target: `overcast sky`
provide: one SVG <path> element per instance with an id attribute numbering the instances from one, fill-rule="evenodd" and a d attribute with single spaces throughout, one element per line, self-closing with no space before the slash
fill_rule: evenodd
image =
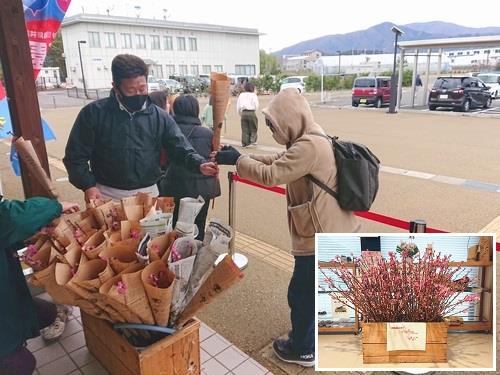
<path id="1" fill-rule="evenodd" d="M 302 6 L 298 6 L 299 1 L 253 0 L 240 1 L 236 0 L 177 0 L 173 1 L 159 0 L 72 0 L 67 15 L 82 13 L 82 6 L 86 13 L 95 13 L 106 14 L 106 9 L 110 9 L 110 15 L 136 16 L 138 11 L 135 7 L 140 6 L 140 17 L 162 19 L 166 9 L 169 20 L 178 21 L 207 23 L 223 25 L 256 28 L 263 34 L 260 39 L 260 47 L 268 51 L 275 51 L 302 41 L 333 34 L 341 34 L 361 30 L 386 21 L 402 25 L 415 22 L 440 21 L 450 22 L 469 27 L 500 26 L 500 0 L 489 0 L 478 3 L 480 7 L 476 8 L 473 4 L 446 0 L 420 0 L 416 1 L 400 0 L 377 1 L 369 0 L 345 1 L 323 0 L 311 0 L 301 1 Z"/>

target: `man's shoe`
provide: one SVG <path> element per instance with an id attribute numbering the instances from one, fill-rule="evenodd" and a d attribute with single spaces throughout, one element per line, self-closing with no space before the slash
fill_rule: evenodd
<path id="1" fill-rule="evenodd" d="M 58 339 L 63 333 L 65 328 L 65 325 L 69 315 L 72 313 L 72 309 L 70 306 L 62 305 L 57 305 L 57 314 L 55 319 L 53 323 L 44 329 L 40 330 L 40 333 L 43 339 L 49 341 Z"/>
<path id="2" fill-rule="evenodd" d="M 313 367 L 315 363 L 314 353 L 308 354 L 300 354 L 292 352 L 291 346 L 289 340 L 280 339 L 276 339 L 273 343 L 273 349 L 278 358 L 284 362 L 297 364 L 304 367 Z"/>

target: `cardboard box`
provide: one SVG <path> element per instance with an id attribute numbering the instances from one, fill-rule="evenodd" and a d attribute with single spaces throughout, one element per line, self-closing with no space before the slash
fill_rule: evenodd
<path id="1" fill-rule="evenodd" d="M 200 357 L 199 332 L 200 321 L 193 319 L 180 330 L 173 335 L 165 338 L 151 345 L 142 351 L 138 351 L 125 339 L 114 330 L 109 322 L 92 317 L 82 311 L 81 315 L 85 338 L 89 350 L 112 375 L 200 375 L 201 370 Z"/>

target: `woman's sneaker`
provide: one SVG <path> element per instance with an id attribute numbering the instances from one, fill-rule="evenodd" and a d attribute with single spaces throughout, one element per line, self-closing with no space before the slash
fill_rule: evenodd
<path id="1" fill-rule="evenodd" d="M 63 333 L 65 328 L 65 325 L 69 315 L 72 313 L 72 309 L 70 306 L 62 305 L 57 305 L 57 314 L 55 319 L 53 323 L 40 331 L 40 333 L 43 339 L 49 341 L 58 339 Z"/>
<path id="2" fill-rule="evenodd" d="M 276 339 L 273 343 L 273 349 L 275 353 L 279 359 L 285 362 L 297 364 L 304 367 L 313 367 L 315 363 L 315 358 L 314 353 L 306 354 L 302 354 L 296 353 L 292 351 L 290 341 L 283 339 Z"/>

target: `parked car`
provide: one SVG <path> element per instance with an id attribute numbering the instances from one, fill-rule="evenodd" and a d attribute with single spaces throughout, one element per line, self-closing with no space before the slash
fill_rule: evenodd
<path id="1" fill-rule="evenodd" d="M 306 76 L 293 76 L 285 78 L 281 81 L 280 91 L 287 88 L 296 88 L 302 94 L 305 90 L 305 79 L 309 77 Z"/>
<path id="2" fill-rule="evenodd" d="M 179 82 L 175 80 L 171 79 L 160 79 L 158 80 L 160 87 L 160 89 L 165 90 L 163 89 L 167 89 L 172 93 L 183 91 L 183 85 Z"/>
<path id="3" fill-rule="evenodd" d="M 148 78 L 147 83 L 148 81 L 148 93 L 149 93 L 160 90 L 160 86 L 157 79 L 153 76 L 149 75 Z"/>
<path id="4" fill-rule="evenodd" d="M 391 77 L 379 76 L 377 77 L 362 77 L 356 78 L 353 84 L 352 95 L 352 106 L 356 107 L 360 104 L 373 104 L 376 108 L 380 108 L 384 104 L 389 104 L 391 97 Z"/>
<path id="5" fill-rule="evenodd" d="M 429 95 L 428 104 L 429 110 L 434 110 L 439 107 L 449 107 L 460 110 L 467 113 L 471 108 L 475 108 L 479 107 L 488 108 L 491 104 L 492 99 L 488 88 L 481 80 L 476 77 L 464 76 L 458 76 L 456 77 L 438 77 Z"/>
<path id="6" fill-rule="evenodd" d="M 488 73 L 481 73 L 476 76 L 485 83 L 485 85 L 489 87 L 490 94 L 492 99 L 497 99 L 500 95 L 500 72 L 492 72 Z"/>
<path id="7" fill-rule="evenodd" d="M 211 85 L 210 75 L 206 74 L 200 74 L 199 77 L 200 81 L 207 87 Z"/>
<path id="8" fill-rule="evenodd" d="M 173 75 L 169 78 L 177 81 L 183 85 L 184 89 L 194 93 L 195 92 L 197 92 L 205 90 L 208 86 L 203 82 L 196 76 L 192 75 L 186 75 L 182 76 L 178 75 Z"/>
<path id="9" fill-rule="evenodd" d="M 230 90 L 232 95 L 235 96 L 239 95 L 243 90 L 244 92 L 244 85 L 248 82 L 250 78 L 248 76 L 242 75 L 237 75 L 229 74 L 228 76 L 230 79 Z"/>

